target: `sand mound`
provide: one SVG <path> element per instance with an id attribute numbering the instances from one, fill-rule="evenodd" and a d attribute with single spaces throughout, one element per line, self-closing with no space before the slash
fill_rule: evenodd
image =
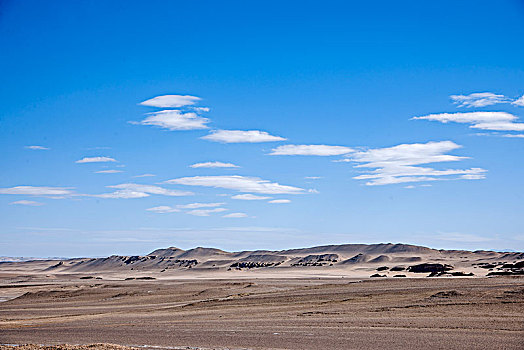
<path id="1" fill-rule="evenodd" d="M 183 259 L 189 259 L 206 260 L 211 257 L 228 255 L 232 254 L 222 250 L 214 248 L 210 248 L 199 247 L 192 249 L 186 251 L 178 256 L 178 258 Z"/>
<path id="2" fill-rule="evenodd" d="M 148 254 L 148 256 L 164 257 L 177 257 L 185 252 L 184 250 L 174 247 L 171 247 L 163 249 L 158 249 Z"/>
<path id="3" fill-rule="evenodd" d="M 385 255 L 381 255 L 369 261 L 371 263 L 380 263 L 389 262 L 391 260 L 389 256 Z"/>
<path id="4" fill-rule="evenodd" d="M 353 257 L 343 261 L 340 264 L 344 265 L 349 264 L 355 264 L 368 262 L 370 260 L 370 256 L 369 255 L 360 253 L 354 256 Z"/>

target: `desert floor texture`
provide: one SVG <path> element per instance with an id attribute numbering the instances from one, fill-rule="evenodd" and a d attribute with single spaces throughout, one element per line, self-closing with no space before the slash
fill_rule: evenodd
<path id="1" fill-rule="evenodd" d="M 155 347 L 177 349 L 524 349 L 524 278 L 517 276 L 501 276 L 486 278 L 408 278 L 402 279 L 304 278 L 261 278 L 230 280 L 82 280 L 65 276 L 52 279 L 19 277 L 17 282 L 8 274 L 1 276 L 0 290 L 7 301 L 0 303 L 0 341 L 3 350 L 11 347 L 7 344 L 77 344 L 110 343 L 134 347 Z M 122 349 L 108 344 L 88 347 L 60 347 L 64 349 Z M 24 346 L 20 349 L 44 348 L 36 346 Z"/>

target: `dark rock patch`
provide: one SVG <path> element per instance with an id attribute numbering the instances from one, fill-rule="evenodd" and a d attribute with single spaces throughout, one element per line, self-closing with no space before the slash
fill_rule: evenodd
<path id="1" fill-rule="evenodd" d="M 422 263 L 424 264 L 413 265 L 408 267 L 406 271 L 417 273 L 435 273 L 447 271 L 453 269 L 453 266 L 447 264 L 433 263 Z"/>
<path id="2" fill-rule="evenodd" d="M 369 277 L 373 278 L 382 277 L 388 277 L 386 275 L 374 274 Z"/>

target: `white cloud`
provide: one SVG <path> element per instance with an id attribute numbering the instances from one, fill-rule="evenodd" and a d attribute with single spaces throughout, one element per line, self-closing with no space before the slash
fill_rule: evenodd
<path id="1" fill-rule="evenodd" d="M 50 150 L 50 148 L 36 145 L 32 145 L 30 146 L 25 146 L 26 149 L 37 150 Z"/>
<path id="2" fill-rule="evenodd" d="M 142 198 L 151 196 L 148 193 L 144 192 L 128 190 L 119 190 L 114 192 L 96 195 L 92 195 L 95 197 L 103 198 L 120 199 L 127 199 Z"/>
<path id="3" fill-rule="evenodd" d="M 76 161 L 75 163 L 87 163 L 106 162 L 116 162 L 116 160 L 110 157 L 100 156 L 96 156 L 98 157 L 85 157 L 81 159 Z"/>
<path id="4" fill-rule="evenodd" d="M 444 123 L 453 122 L 471 124 L 470 128 L 482 129 L 484 130 L 507 131 L 524 131 L 524 123 L 515 123 L 518 117 L 506 112 L 471 112 L 467 113 L 449 113 L 431 114 L 424 116 L 410 118 L 416 120 L 425 120 L 438 121 Z"/>
<path id="5" fill-rule="evenodd" d="M 278 204 L 284 204 L 291 203 L 291 200 L 285 199 L 275 199 L 277 200 L 272 200 L 267 203 Z"/>
<path id="6" fill-rule="evenodd" d="M 513 101 L 512 104 L 518 106 L 524 106 L 524 95 L 519 98 Z"/>
<path id="7" fill-rule="evenodd" d="M 227 163 L 215 161 L 214 162 L 210 162 L 196 163 L 189 166 L 192 168 L 238 168 L 240 167 L 236 165 L 231 163 Z"/>
<path id="8" fill-rule="evenodd" d="M 140 174 L 142 175 L 137 175 L 133 176 L 134 178 L 149 177 L 153 177 L 157 175 L 151 174 Z"/>
<path id="9" fill-rule="evenodd" d="M 269 199 L 272 197 L 265 196 L 261 196 L 250 194 L 238 194 L 240 195 L 235 195 L 231 197 L 232 199 L 241 200 L 264 200 Z"/>
<path id="10" fill-rule="evenodd" d="M 254 143 L 267 142 L 282 141 L 287 139 L 277 136 L 273 136 L 266 132 L 257 130 L 214 130 L 209 134 L 200 138 L 212 141 L 226 143 Z"/>
<path id="11" fill-rule="evenodd" d="M 304 192 L 304 189 L 291 186 L 282 185 L 255 177 L 249 177 L 234 175 L 229 176 L 202 176 L 186 177 L 169 180 L 164 183 L 177 184 L 192 186 L 199 186 L 219 188 L 234 190 L 241 192 L 249 192 L 267 194 L 299 194 Z"/>
<path id="12" fill-rule="evenodd" d="M 240 212 L 234 212 L 236 213 L 232 213 L 224 215 L 222 216 L 225 218 L 243 218 L 248 217 L 248 215 L 244 213 Z"/>
<path id="13" fill-rule="evenodd" d="M 134 184 L 130 183 L 108 186 L 106 187 L 110 188 L 114 188 L 119 190 L 111 193 L 107 193 L 98 195 L 94 195 L 95 197 L 106 198 L 120 198 L 124 199 L 135 198 L 141 198 L 150 196 L 152 194 L 170 196 L 184 196 L 193 195 L 193 192 L 188 192 L 175 190 L 171 190 L 163 188 L 158 186 L 150 185 Z"/>
<path id="14" fill-rule="evenodd" d="M 457 107 L 483 107 L 496 104 L 502 103 L 506 103 L 510 101 L 506 96 L 487 92 L 482 93 L 473 93 L 469 95 L 453 95 L 449 97 L 459 106 Z"/>
<path id="15" fill-rule="evenodd" d="M 17 201 L 9 203 L 11 205 L 17 205 L 34 206 L 40 206 L 44 205 L 44 203 L 36 202 L 37 201 L 24 200 L 21 200 Z"/>
<path id="16" fill-rule="evenodd" d="M 307 176 L 303 178 L 313 180 L 321 179 L 323 177 L 315 176 Z"/>
<path id="17" fill-rule="evenodd" d="M 161 95 L 163 96 L 158 96 L 140 103 L 141 105 L 148 106 L 163 108 L 176 108 L 180 107 L 193 105 L 202 99 L 196 96 L 184 95 Z"/>
<path id="18" fill-rule="evenodd" d="M 190 130 L 205 129 L 209 128 L 206 124 L 211 120 L 200 116 L 196 113 L 192 112 L 184 112 L 177 110 L 165 110 L 157 112 L 148 113 L 146 118 L 141 121 L 137 122 L 132 121 L 131 124 L 148 125 L 156 126 L 171 130 Z"/>
<path id="19" fill-rule="evenodd" d="M 103 174 L 107 174 L 120 173 L 123 171 L 119 170 L 100 170 L 102 171 L 97 171 L 94 173 Z"/>
<path id="20" fill-rule="evenodd" d="M 177 205 L 177 208 L 188 209 L 208 208 L 219 207 L 225 204 L 226 203 L 191 203 L 189 204 L 181 205 Z"/>
<path id="21" fill-rule="evenodd" d="M 26 195 L 39 196 L 68 196 L 74 194 L 71 188 L 59 187 L 32 186 L 15 186 L 17 187 L 5 188 L 0 188 L 0 194 Z"/>
<path id="22" fill-rule="evenodd" d="M 512 138 L 524 138 L 524 134 L 506 134 L 502 135 L 503 137 Z"/>
<path id="23" fill-rule="evenodd" d="M 348 147 L 340 146 L 318 145 L 284 145 L 273 149 L 270 155 L 303 155 L 326 156 L 330 156 L 346 154 L 351 152 L 355 150 Z"/>
<path id="24" fill-rule="evenodd" d="M 210 108 L 206 107 L 190 107 L 194 110 L 198 112 L 209 112 L 210 110 Z"/>
<path id="25" fill-rule="evenodd" d="M 222 208 L 216 208 L 214 209 L 197 209 L 186 212 L 188 214 L 196 216 L 210 216 L 211 213 L 216 213 L 225 211 L 228 209 Z"/>
<path id="26" fill-rule="evenodd" d="M 167 213 L 178 212 L 181 210 L 168 206 L 156 206 L 158 207 L 154 207 L 146 209 L 147 211 L 151 211 L 157 213 Z"/>
<path id="27" fill-rule="evenodd" d="M 449 141 L 443 141 L 439 142 L 430 142 L 423 144 L 403 144 L 387 148 L 382 148 L 356 152 L 348 156 L 349 157 L 346 161 L 361 163 L 355 168 L 373 168 L 376 170 L 368 170 L 366 174 L 361 175 L 354 177 L 354 179 L 363 180 L 369 180 L 365 185 L 381 185 L 401 183 L 433 181 L 447 179 L 464 179 L 471 180 L 484 178 L 486 170 L 480 168 L 439 170 L 428 167 L 421 167 L 417 165 L 442 162 L 457 161 L 467 158 L 463 157 L 445 154 L 450 151 L 460 148 L 461 146 Z"/>

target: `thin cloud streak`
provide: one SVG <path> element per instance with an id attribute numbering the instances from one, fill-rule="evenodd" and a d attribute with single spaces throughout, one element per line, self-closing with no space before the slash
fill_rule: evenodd
<path id="1" fill-rule="evenodd" d="M 36 186 L 16 186 L 9 188 L 0 188 L 0 194 L 22 195 L 41 196 L 69 196 L 74 194 L 72 188 L 66 187 L 58 187 Z"/>
<path id="2" fill-rule="evenodd" d="M 96 195 L 92 196 L 102 198 L 125 199 L 138 198 L 149 197 L 151 194 L 169 196 L 189 196 L 195 194 L 187 191 L 170 190 L 162 187 L 151 185 L 146 185 L 130 183 L 108 186 L 106 187 L 110 188 L 114 188 L 118 190 L 114 192 Z"/>
<path id="3" fill-rule="evenodd" d="M 241 192 L 248 192 L 266 194 L 300 194 L 305 192 L 305 190 L 297 187 L 282 185 L 258 178 L 259 177 L 250 177 L 234 175 L 229 176 L 199 176 L 178 178 L 166 181 L 164 182 L 168 184 L 177 184 L 189 186 L 198 186 L 220 188 L 233 190 Z"/>
<path id="4" fill-rule="evenodd" d="M 193 105 L 202 99 L 196 96 L 186 95 L 161 95 L 163 96 L 158 96 L 142 102 L 140 104 L 145 106 L 149 106 L 163 108 L 175 108 Z"/>
<path id="5" fill-rule="evenodd" d="M 24 148 L 32 150 L 50 150 L 50 148 L 42 146 L 36 145 L 33 145 L 29 146 L 25 146 Z"/>
<path id="6" fill-rule="evenodd" d="M 207 118 L 202 117 L 196 113 L 192 112 L 184 112 L 177 110 L 164 110 L 159 112 L 148 113 L 146 118 L 139 122 L 131 121 L 129 123 L 137 125 L 155 126 L 173 131 L 182 130 L 192 130 L 207 129 L 209 126 L 205 125 L 211 121 Z"/>
<path id="7" fill-rule="evenodd" d="M 451 95 L 450 97 L 453 101 L 459 107 L 483 107 L 496 104 L 503 103 L 507 103 L 511 101 L 510 99 L 503 95 L 486 92 L 481 93 L 474 93 L 467 95 Z"/>
<path id="8" fill-rule="evenodd" d="M 265 131 L 255 130 L 213 130 L 207 135 L 200 138 L 202 139 L 216 142 L 227 143 L 257 143 L 268 142 L 283 141 L 287 139 L 277 136 L 271 135 Z"/>
<path id="9" fill-rule="evenodd" d="M 215 161 L 213 162 L 208 162 L 196 163 L 189 166 L 192 168 L 239 168 L 239 166 L 231 163 L 227 163 Z"/>
<path id="10" fill-rule="evenodd" d="M 45 204 L 43 203 L 34 201 L 26 200 L 20 200 L 18 201 L 17 201 L 9 203 L 11 205 L 16 205 L 33 206 L 41 206 Z"/>
<path id="11" fill-rule="evenodd" d="M 467 113 L 449 113 L 431 114 L 423 116 L 410 118 L 413 120 L 422 120 L 437 121 L 443 123 L 453 122 L 460 123 L 470 124 L 470 128 L 498 131 L 524 131 L 524 123 L 514 123 L 519 118 L 512 114 L 505 112 L 471 112 Z"/>
<path id="12" fill-rule="evenodd" d="M 257 200 L 264 200 L 269 199 L 272 197 L 265 196 L 261 196 L 250 194 L 238 194 L 240 195 L 235 195 L 231 197 L 232 199 L 241 200 L 250 200 L 248 201 Z"/>
<path id="13" fill-rule="evenodd" d="M 225 204 L 226 203 L 220 202 L 218 203 L 193 203 L 181 205 L 177 205 L 177 208 L 188 209 L 208 208 L 219 207 Z"/>
<path id="14" fill-rule="evenodd" d="M 85 157 L 79 160 L 75 161 L 75 163 L 79 163 L 80 164 L 85 163 L 89 163 L 108 162 L 115 162 L 117 161 L 113 158 L 104 156 L 99 156 L 95 157 Z"/>
<path id="15" fill-rule="evenodd" d="M 157 213 L 167 213 L 180 212 L 180 210 L 169 206 L 156 206 L 158 207 L 154 207 L 146 209 L 146 211 L 149 211 Z"/>
<path id="16" fill-rule="evenodd" d="M 249 216 L 245 213 L 239 212 L 234 212 L 236 213 L 231 213 L 221 216 L 224 218 L 245 218 Z"/>
<path id="17" fill-rule="evenodd" d="M 277 199 L 273 200 L 267 202 L 269 203 L 274 204 L 286 204 L 291 203 L 291 200 L 285 199 Z"/>
<path id="18" fill-rule="evenodd" d="M 349 153 L 355 151 L 351 148 L 342 146 L 316 145 L 284 145 L 273 149 L 270 155 L 294 155 L 317 156 L 328 156 L 341 155 Z"/>
<path id="19" fill-rule="evenodd" d="M 197 209 L 186 212 L 187 214 L 195 216 L 202 216 L 202 217 L 206 216 L 210 216 L 210 214 L 215 213 L 226 211 L 228 209 L 222 208 L 217 208 L 213 209 Z"/>

